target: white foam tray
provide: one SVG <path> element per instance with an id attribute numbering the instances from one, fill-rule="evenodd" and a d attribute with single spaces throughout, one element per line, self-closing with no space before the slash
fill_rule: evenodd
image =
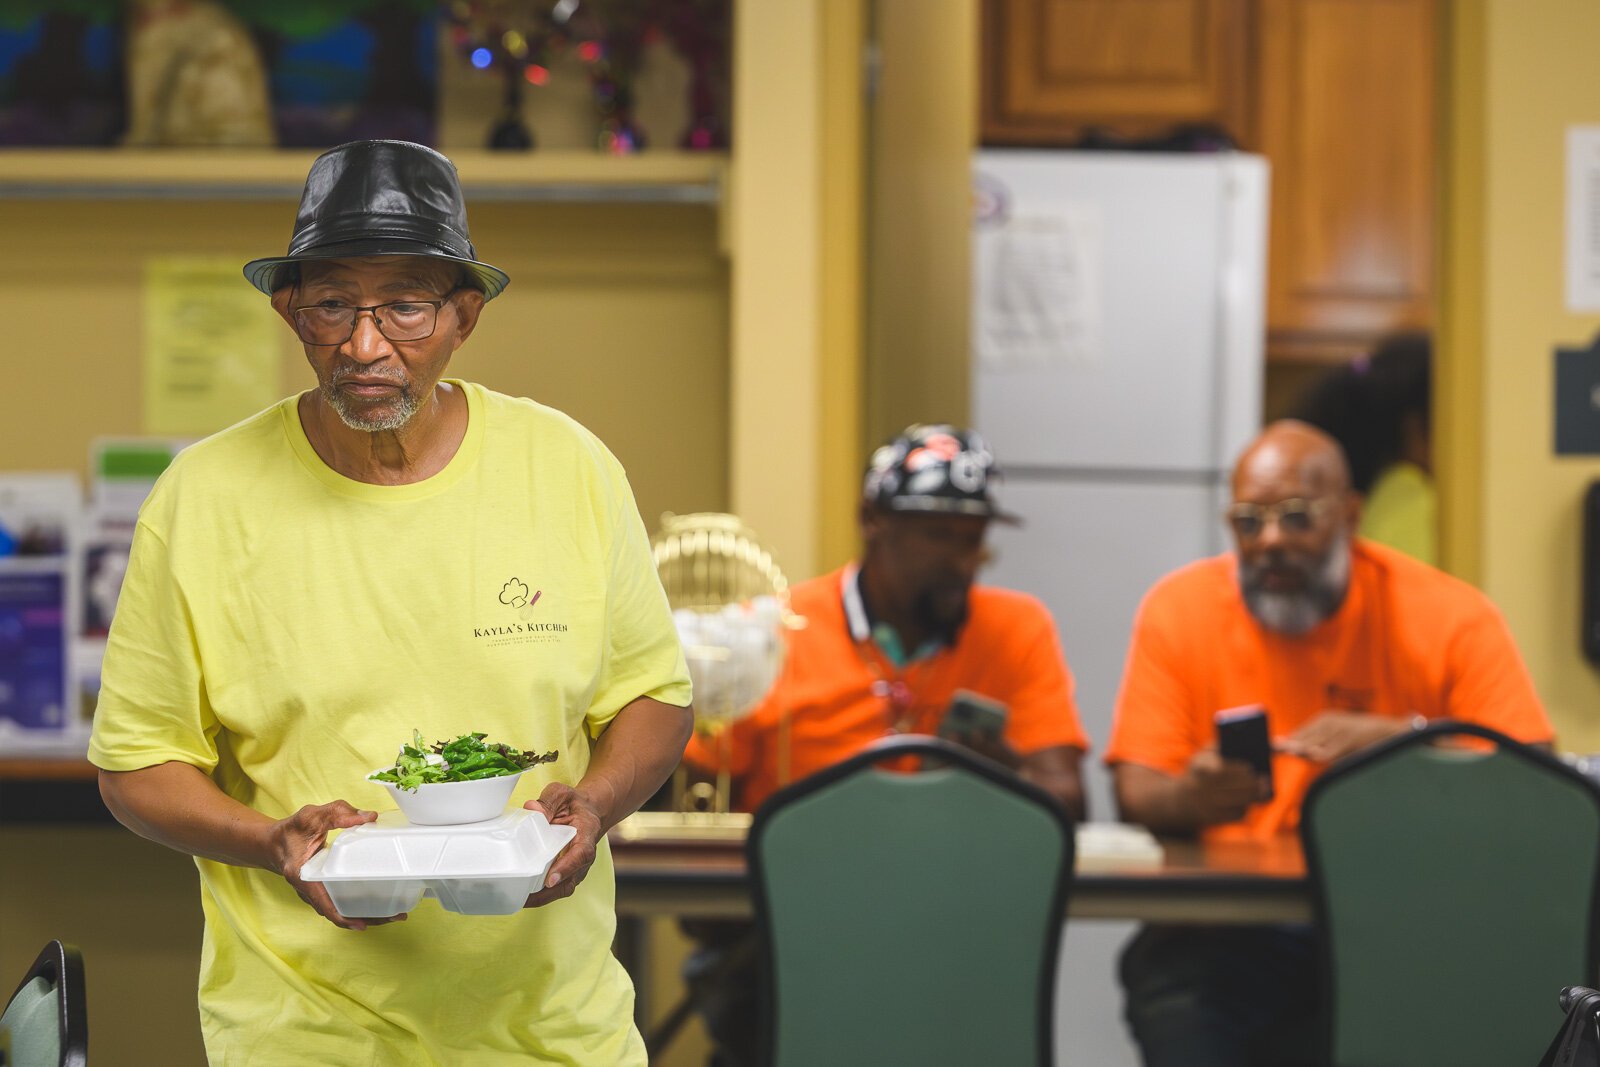
<path id="1" fill-rule="evenodd" d="M 1145 828 L 1125 823 L 1089 822 L 1076 825 L 1076 869 L 1078 873 L 1160 868 L 1164 860 L 1164 851 L 1158 840 Z"/>
<path id="2" fill-rule="evenodd" d="M 340 914 L 353 918 L 380 918 L 409 911 L 425 896 L 435 897 L 446 910 L 469 915 L 506 915 L 521 909 L 527 897 L 542 887 L 552 861 L 577 833 L 572 826 L 551 826 L 542 813 L 518 808 L 483 822 L 451 825 L 411 825 L 400 812 L 383 812 L 375 822 L 347 829 L 302 866 L 301 880 L 323 883 Z"/>

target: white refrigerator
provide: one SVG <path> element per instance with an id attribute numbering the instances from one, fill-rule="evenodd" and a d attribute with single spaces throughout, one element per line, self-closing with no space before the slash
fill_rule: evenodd
<path id="1" fill-rule="evenodd" d="M 1268 172 L 1265 159 L 1240 153 L 1179 154 L 996 149 L 977 152 L 974 164 L 973 417 L 1004 473 L 1003 500 L 1024 525 L 992 529 L 994 560 L 983 581 L 1034 593 L 1051 609 L 1076 683 L 1080 713 L 1096 749 L 1086 765 L 1092 819 L 1115 817 L 1108 776 L 1101 764 L 1135 610 L 1144 592 L 1165 572 L 1225 548 L 1224 510 L 1232 462 L 1261 425 Z M 1114 958 L 1132 923 L 1076 923 L 1066 935 L 1059 1063 L 1118 1067 L 1138 1063 L 1121 1027 Z"/>

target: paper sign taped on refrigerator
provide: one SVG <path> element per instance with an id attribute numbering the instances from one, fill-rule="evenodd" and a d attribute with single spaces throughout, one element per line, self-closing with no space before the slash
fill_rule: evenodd
<path id="1" fill-rule="evenodd" d="M 974 328 L 976 355 L 981 364 L 989 369 L 1061 363 L 1092 363 L 1101 360 L 1101 220 L 1090 207 L 1066 207 L 1050 211 L 979 221 L 974 241 L 976 291 L 974 295 Z"/>

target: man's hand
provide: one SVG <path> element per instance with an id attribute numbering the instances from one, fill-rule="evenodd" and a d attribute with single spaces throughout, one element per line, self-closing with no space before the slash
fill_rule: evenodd
<path id="1" fill-rule="evenodd" d="M 1292 734 L 1277 741 L 1277 750 L 1320 763 L 1330 763 L 1379 742 L 1411 730 L 1410 721 L 1366 713 L 1332 710 L 1325 710 Z"/>
<path id="2" fill-rule="evenodd" d="M 1024 757 L 1001 736 L 977 732 L 946 733 L 942 736 L 1000 764 L 1052 795 L 1073 819 L 1082 820 L 1086 815 L 1085 800 L 1080 771 L 1081 751 L 1069 746 L 1058 746 L 1036 751 Z"/>
<path id="3" fill-rule="evenodd" d="M 345 929 L 358 930 L 406 919 L 405 914 L 385 918 L 371 919 L 347 918 L 338 912 L 322 883 L 305 883 L 298 877 L 303 865 L 324 846 L 329 830 L 347 828 L 371 822 L 377 817 L 375 812 L 358 810 L 345 801 L 339 800 L 326 804 L 305 806 L 292 815 L 274 824 L 269 836 L 274 868 L 308 905 L 335 925 Z"/>
<path id="4" fill-rule="evenodd" d="M 588 872 L 594 861 L 603 823 L 597 807 L 590 799 L 569 785 L 553 782 L 546 786 L 537 800 L 526 802 L 524 808 L 542 812 L 552 825 L 572 825 L 578 833 L 556 858 L 546 878 L 545 887 L 527 898 L 524 907 L 539 907 L 571 895 Z"/>
<path id="5" fill-rule="evenodd" d="M 1157 834 L 1190 834 L 1213 825 L 1236 822 L 1244 817 L 1252 804 L 1266 799 L 1267 782 L 1246 762 L 1222 759 L 1215 747 L 1198 750 L 1180 774 L 1127 762 L 1115 763 L 1113 771 L 1120 818 L 1145 825 Z"/>
<path id="6" fill-rule="evenodd" d="M 1193 756 L 1181 780 L 1183 787 L 1188 793 L 1198 824 L 1202 826 L 1233 822 L 1242 819 L 1251 805 L 1265 799 L 1267 787 L 1265 780 L 1247 763 L 1237 760 L 1224 760 L 1215 748 L 1204 748 Z"/>
<path id="7" fill-rule="evenodd" d="M 1019 770 L 1022 765 L 1022 757 L 1002 736 L 976 731 L 949 732 L 943 735 L 946 739 L 961 745 L 1013 771 Z"/>

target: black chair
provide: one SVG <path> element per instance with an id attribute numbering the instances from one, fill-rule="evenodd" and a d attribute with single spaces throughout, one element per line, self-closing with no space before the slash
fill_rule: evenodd
<path id="1" fill-rule="evenodd" d="M 1600 1067 L 1600 991 L 1580 986 L 1563 987 L 1558 1002 L 1567 1014 L 1562 1026 L 1537 1067 Z"/>
<path id="2" fill-rule="evenodd" d="M 1535 1063 L 1559 1020 L 1551 990 L 1595 980 L 1600 892 L 1600 788 L 1550 756 L 1482 726 L 1442 721 L 1357 755 L 1330 768 L 1306 793 L 1301 826 L 1325 966 L 1329 1058 L 1333 1064 L 1372 1067 L 1430 1064 L 1498 1066 Z"/>
<path id="3" fill-rule="evenodd" d="M 747 847 L 757 921 L 767 953 L 769 1062 L 779 1066 L 1051 1064 L 1057 959 L 1074 859 L 1074 830 L 1066 813 L 1047 793 L 964 748 L 927 736 L 896 737 L 775 793 L 755 815 Z M 916 772 L 885 771 L 878 765 L 911 757 L 925 760 Z"/>
<path id="4" fill-rule="evenodd" d="M 0 1047 L 8 1054 L 0 1060 L 4 1067 L 83 1067 L 87 1059 L 88 1031 L 83 960 L 78 950 L 55 939 L 47 944 L 29 969 L 0 1016 Z"/>

